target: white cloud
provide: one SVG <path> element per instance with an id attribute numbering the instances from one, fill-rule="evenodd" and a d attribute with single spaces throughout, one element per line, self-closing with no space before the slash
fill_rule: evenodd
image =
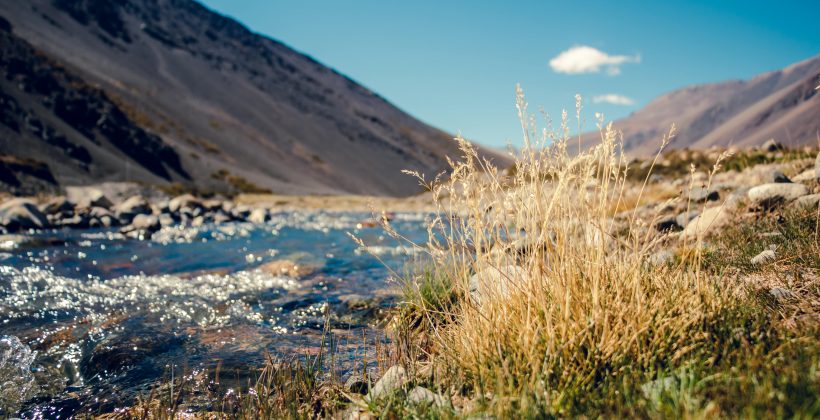
<path id="1" fill-rule="evenodd" d="M 593 103 L 607 103 L 617 105 L 632 105 L 636 102 L 632 99 L 623 95 L 615 94 L 605 94 L 603 95 L 598 95 L 593 97 Z"/>
<path id="2" fill-rule="evenodd" d="M 570 74 L 595 73 L 600 72 L 601 68 L 605 68 L 608 75 L 616 75 L 620 74 L 620 65 L 627 63 L 636 63 L 640 62 L 640 56 L 610 55 L 595 48 L 584 45 L 579 45 L 562 52 L 557 56 L 550 60 L 549 65 L 556 72 Z"/>

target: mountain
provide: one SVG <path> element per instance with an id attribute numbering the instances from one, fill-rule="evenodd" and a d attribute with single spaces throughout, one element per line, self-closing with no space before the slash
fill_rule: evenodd
<path id="1" fill-rule="evenodd" d="M 673 122 L 677 126 L 678 134 L 669 147 L 703 149 L 715 146 L 734 145 L 744 147 L 759 145 L 770 139 L 774 139 L 787 146 L 816 145 L 820 140 L 820 92 L 816 88 L 820 83 L 820 55 L 779 70 L 765 73 L 746 81 L 733 81 L 688 87 L 660 96 L 638 111 L 625 118 L 614 122 L 614 127 L 623 132 L 625 148 L 630 155 L 645 156 L 655 154 L 663 137 Z M 596 141 L 599 137 L 598 133 L 584 134 L 584 139 L 589 143 Z"/>
<path id="2" fill-rule="evenodd" d="M 354 81 L 275 40 L 255 34 L 242 25 L 191 0 L 3 0 L 0 9 L 0 186 L 15 192 L 28 192 L 65 185 L 128 180 L 152 184 L 181 184 L 204 190 L 270 191 L 288 194 L 341 194 L 408 195 L 420 191 L 416 180 L 399 172 L 405 168 L 433 176 L 446 168 L 446 157 L 459 155 L 451 136 L 417 120 Z M 484 155 L 503 161 L 502 155 L 482 149 Z"/>

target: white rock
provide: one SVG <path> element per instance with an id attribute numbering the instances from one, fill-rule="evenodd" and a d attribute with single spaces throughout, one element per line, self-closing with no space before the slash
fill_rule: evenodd
<path id="1" fill-rule="evenodd" d="M 408 379 L 407 373 L 403 367 L 399 365 L 394 365 L 386 371 L 384 375 L 378 380 L 371 390 L 369 396 L 371 400 L 382 398 L 403 387 L 406 383 Z"/>
<path id="2" fill-rule="evenodd" d="M 417 386 L 410 391 L 407 397 L 409 402 L 416 404 L 429 404 L 433 406 L 440 407 L 445 406 L 447 403 L 446 399 L 442 396 L 435 393 L 423 387 Z"/>
<path id="3" fill-rule="evenodd" d="M 795 200 L 792 206 L 801 209 L 808 210 L 812 210 L 817 209 L 820 205 L 820 193 L 816 194 L 812 194 L 803 196 Z"/>
<path id="4" fill-rule="evenodd" d="M 471 296 L 477 304 L 481 304 L 482 299 L 496 297 L 504 298 L 508 297 L 516 285 L 520 285 L 527 280 L 528 275 L 524 269 L 515 265 L 508 265 L 497 268 L 498 267 L 490 266 L 481 269 L 470 278 L 469 286 Z"/>
<path id="5" fill-rule="evenodd" d="M 771 183 L 760 185 L 752 188 L 747 192 L 748 197 L 753 204 L 765 208 L 772 208 L 784 203 L 790 202 L 802 196 L 809 194 L 809 190 L 805 185 L 794 183 Z"/>
<path id="6" fill-rule="evenodd" d="M 817 178 L 816 174 L 816 170 L 812 168 L 804 171 L 797 175 L 792 178 L 792 182 L 804 182 L 813 181 Z"/>
<path id="7" fill-rule="evenodd" d="M 261 224 L 267 222 L 269 218 L 269 211 L 265 208 L 255 208 L 250 214 L 247 219 L 250 222 L 256 224 Z"/>
<path id="8" fill-rule="evenodd" d="M 185 208 L 193 209 L 201 207 L 201 202 L 191 194 L 183 194 L 185 195 L 178 196 L 168 201 L 168 208 L 171 213 L 176 213 Z"/>
<path id="9" fill-rule="evenodd" d="M 729 210 L 723 206 L 719 206 L 704 210 L 701 214 L 690 221 L 682 233 L 682 237 L 687 238 L 693 238 L 707 234 L 719 229 L 728 224 L 731 219 Z"/>
<path id="10" fill-rule="evenodd" d="M 98 207 L 109 208 L 113 205 L 111 201 L 104 193 L 102 189 L 91 186 L 86 187 L 66 187 L 66 193 L 68 200 L 75 203 L 78 208 L 83 208 Z"/>
<path id="11" fill-rule="evenodd" d="M 0 205 L 0 223 L 5 226 L 10 230 L 31 229 L 41 229 L 49 226 L 48 218 L 40 210 L 36 204 L 32 200 L 20 198 L 16 198 L 7 201 Z"/>
<path id="12" fill-rule="evenodd" d="M 756 256 L 751 259 L 751 264 L 756 265 L 761 265 L 766 264 L 772 262 L 776 260 L 776 255 L 773 249 L 768 249 L 763 251 Z"/>
<path id="13" fill-rule="evenodd" d="M 160 223 L 158 217 L 152 215 L 148 215 L 140 214 L 135 217 L 131 223 L 131 227 L 136 230 L 145 230 L 151 232 L 158 230 L 160 227 Z"/>

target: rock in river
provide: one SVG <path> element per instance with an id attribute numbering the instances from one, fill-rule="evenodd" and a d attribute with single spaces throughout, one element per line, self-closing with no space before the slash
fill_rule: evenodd
<path id="1" fill-rule="evenodd" d="M 20 198 L 16 198 L 5 202 L 0 207 L 0 223 L 10 231 L 16 231 L 28 229 L 41 229 L 49 226 L 49 222 L 45 214 L 41 212 L 35 203 L 31 200 Z"/>

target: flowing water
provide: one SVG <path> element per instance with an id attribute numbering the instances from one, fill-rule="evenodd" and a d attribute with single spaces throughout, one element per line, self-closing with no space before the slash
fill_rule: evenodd
<path id="1" fill-rule="evenodd" d="M 193 227 L 166 227 L 148 240 L 127 239 L 115 231 L 97 230 L 51 231 L 0 241 L 0 382 L 0 414 L 18 411 L 24 417 L 65 417 L 82 412 L 105 413 L 133 402 L 137 395 L 148 395 L 169 373 L 219 370 L 241 382 L 252 376 L 267 354 L 284 356 L 317 352 L 325 330 L 336 336 L 335 358 L 340 369 L 352 368 L 364 349 L 362 337 L 374 337 L 378 316 L 393 301 L 396 284 L 390 281 L 391 269 L 399 269 L 412 253 L 371 223 L 369 214 L 315 212 L 276 213 L 270 223 L 257 225 L 241 223 Z M 416 242 L 425 242 L 424 214 L 397 214 L 391 224 L 399 233 Z M 360 249 L 347 233 L 363 238 L 369 249 Z"/>

